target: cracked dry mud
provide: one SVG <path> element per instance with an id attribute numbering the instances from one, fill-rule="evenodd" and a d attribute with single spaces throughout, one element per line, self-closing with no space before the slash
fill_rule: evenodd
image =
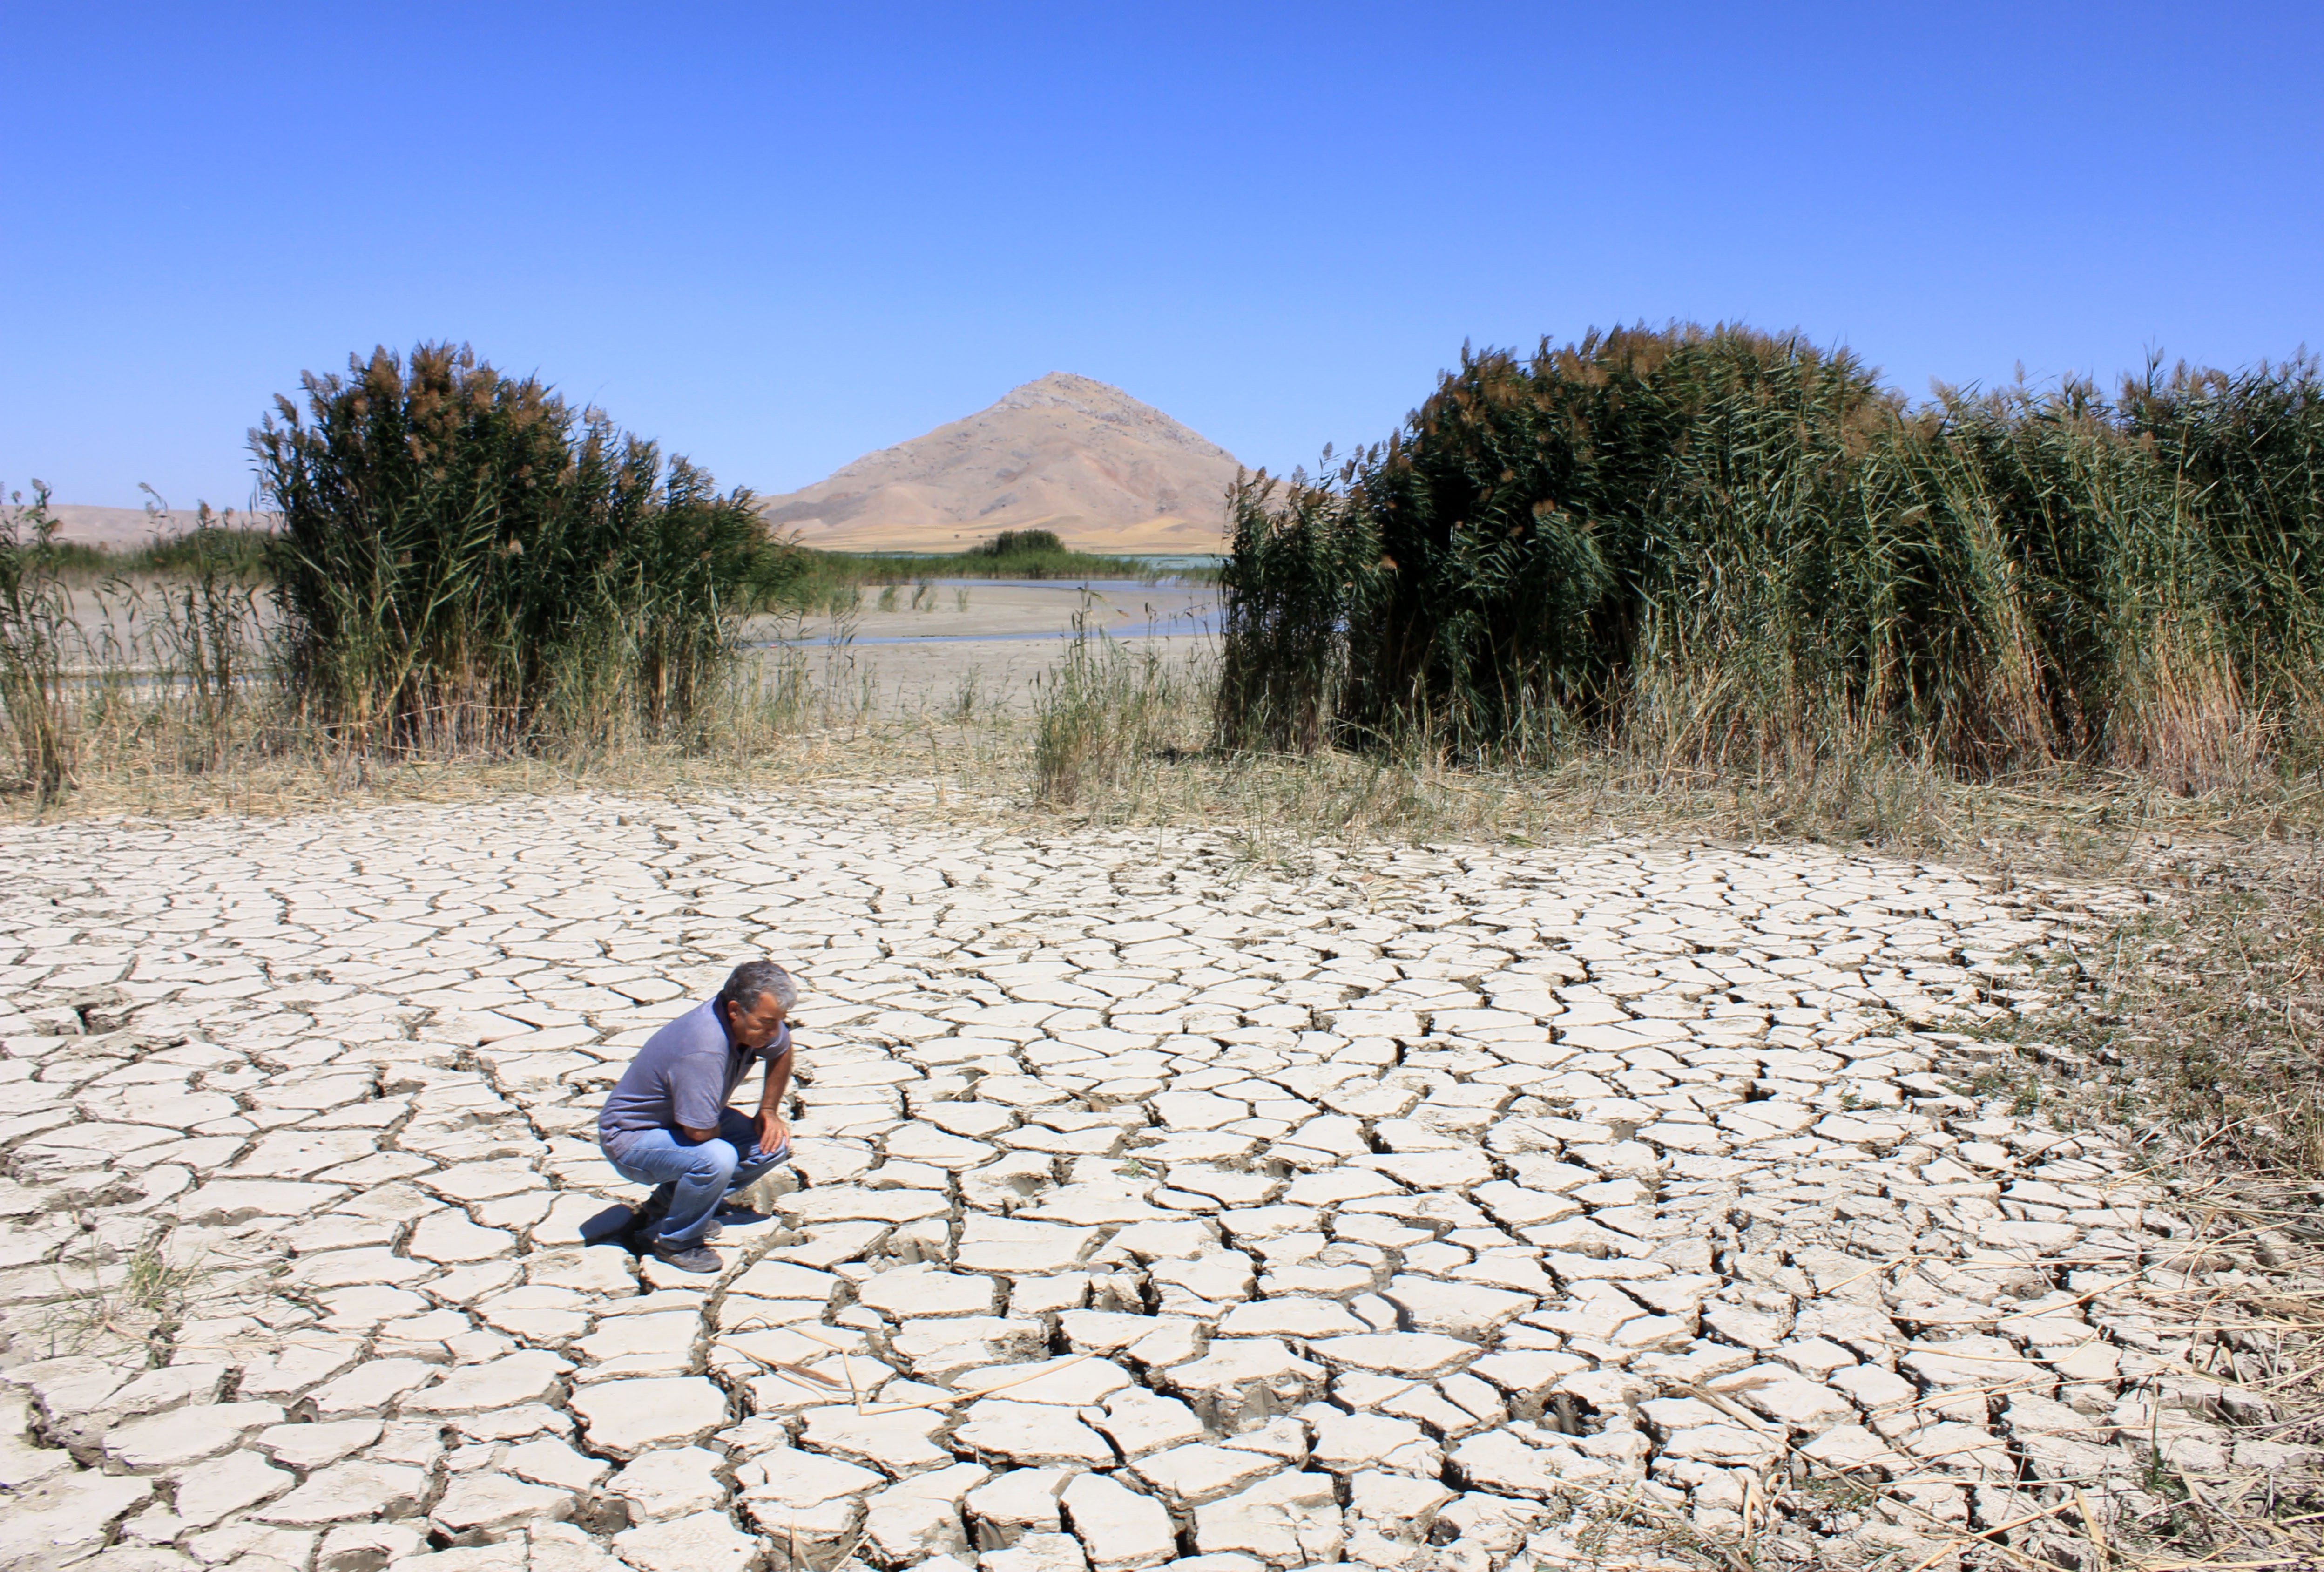
<path id="1" fill-rule="evenodd" d="M 2199 1458 L 2231 1444 L 2118 1287 L 2185 1234 L 2103 1144 L 1980 1106 L 1946 1077 L 1983 1050 L 1943 1028 L 2025 1003 L 2023 961 L 2106 895 L 1987 892 L 1960 874 L 1804 847 L 1586 846 L 1317 855 L 1298 878 L 1252 870 L 1203 834 L 1084 832 L 1041 839 L 889 820 L 882 794 L 826 792 L 816 806 L 566 800 L 266 820 L 59 825 L 0 834 L 0 1567 L 709 1571 L 841 1564 L 956 1569 L 1534 1567 L 1598 1553 L 1645 1565 L 1738 1530 L 1770 1474 L 1834 1479 L 1817 1532 L 1862 1564 L 2041 1510 L 2045 1479 L 2135 1491 L 2152 1442 Z M 613 1241 L 635 1197 L 594 1145 L 597 1105 L 637 1044 L 741 958 L 766 952 L 802 979 L 797 1166 L 759 1225 L 729 1225 L 720 1278 L 686 1277 Z"/>

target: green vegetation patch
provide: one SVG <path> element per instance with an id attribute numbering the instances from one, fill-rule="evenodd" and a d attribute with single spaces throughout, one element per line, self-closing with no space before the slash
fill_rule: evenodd
<path id="1" fill-rule="evenodd" d="M 1736 328 L 1616 330 L 1523 359 L 1501 350 L 1467 356 L 1398 432 L 1316 480 L 1248 477 L 1234 500 L 1234 551 L 1222 576 L 1225 650 L 1219 732 L 1232 745 L 1414 747 L 1469 761 L 1544 759 L 1582 741 L 1615 742 L 1670 769 L 1802 776 L 1852 754 L 1888 749 L 1976 779 L 2070 761 L 2140 772 L 2188 793 L 2313 756 L 2323 737 L 2314 674 L 2324 653 L 2324 384 L 2312 356 L 2235 374 L 2152 366 L 2109 402 L 2086 381 L 1978 395 L 1950 392 L 1915 411 L 1849 354 Z"/>
<path id="2" fill-rule="evenodd" d="M 659 738 L 686 735 L 732 669 L 766 535 L 746 491 L 718 495 L 709 475 L 614 427 L 601 411 L 574 411 L 538 380 L 505 377 L 463 347 L 421 344 L 404 360 L 382 348 L 339 376 L 305 376 L 306 410 L 284 397 L 253 437 L 263 497 L 281 521 L 266 550 L 282 623 L 279 670 L 293 705 L 337 740 L 400 749 L 505 749 L 635 734 Z"/>
<path id="3" fill-rule="evenodd" d="M 1143 558 L 1104 555 L 1068 550 L 1053 531 L 1003 531 L 965 551 L 945 555 L 843 552 L 814 550 L 778 541 L 762 551 L 753 567 L 752 586 L 761 603 L 770 608 L 793 608 L 835 615 L 855 606 L 863 587 L 927 584 L 944 578 L 1055 580 L 1133 579 L 1150 583 L 1167 578 L 1211 578 L 1214 569 L 1173 568 Z"/>
<path id="4" fill-rule="evenodd" d="M 263 580 L 269 573 L 268 554 L 273 531 L 235 523 L 233 513 L 215 516 L 204 504 L 194 530 L 156 533 L 145 543 L 124 551 L 60 540 L 51 545 L 54 568 L 59 574 L 79 583 L 115 578 L 188 578 L 218 571 L 240 580 Z"/>

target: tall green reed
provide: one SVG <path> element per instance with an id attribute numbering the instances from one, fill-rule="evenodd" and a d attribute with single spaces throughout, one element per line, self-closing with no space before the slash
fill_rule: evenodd
<path id="1" fill-rule="evenodd" d="M 22 784 L 43 807 L 65 793 L 71 778 L 75 744 L 66 695 L 65 645 L 73 630 L 69 601 L 62 584 L 56 522 L 50 511 L 48 488 L 35 479 L 31 503 L 19 492 L 10 494 L 0 512 L 0 708 L 4 708 L 22 761 Z"/>
<path id="2" fill-rule="evenodd" d="M 270 555 L 281 620 L 281 670 L 290 697 L 303 716 L 341 744 L 441 751 L 602 744 L 622 735 L 678 739 L 697 729 L 714 689 L 730 675 L 764 532 L 744 491 L 718 495 L 708 475 L 615 428 L 599 410 L 574 411 L 537 379 L 503 376 L 463 347 L 421 344 L 405 360 L 381 348 L 366 362 L 351 356 L 348 376 L 305 376 L 306 411 L 284 397 L 252 437 L 263 496 L 281 516 Z"/>
<path id="3" fill-rule="evenodd" d="M 187 712 L 181 763 L 191 771 L 216 770 L 236 742 L 241 719 L 270 663 L 256 603 L 262 559 L 250 552 L 247 536 L 202 503 L 198 504 L 195 529 L 164 541 L 159 527 L 169 511 L 156 494 L 146 509 L 156 522 L 155 544 L 146 554 L 168 561 L 170 573 L 158 586 L 160 613 L 147 617 L 145 649 L 124 661 L 111 658 L 101 664 L 112 672 L 125 665 L 150 669 L 161 704 L 181 693 Z M 106 587 L 121 587 L 134 608 L 144 597 L 124 576 Z"/>
<path id="4" fill-rule="evenodd" d="M 1346 623 L 1359 582 L 1371 571 L 1377 551 L 1368 521 L 1347 493 L 1352 465 L 1340 472 L 1340 485 L 1311 485 L 1303 473 L 1284 485 L 1270 476 L 1240 474 L 1227 502 L 1232 530 L 1231 556 L 1221 569 L 1222 652 L 1215 722 L 1216 739 L 1229 748 L 1313 753 L 1322 744 L 1347 666 Z"/>
<path id="5" fill-rule="evenodd" d="M 1844 754 L 1893 750 L 1971 776 L 2070 759 L 2150 772 L 2188 790 L 2236 778 L 2316 739 L 2324 406 L 2312 359 L 2234 374 L 2151 369 L 2110 403 L 2085 382 L 1972 396 L 1951 392 L 1914 411 L 1849 354 L 1735 328 L 1615 330 L 1521 360 L 1503 351 L 1470 355 L 1395 436 L 1319 481 L 1273 492 L 1262 475 L 1237 491 L 1235 553 L 1225 572 L 1221 740 L 1313 749 L 1328 740 L 1503 763 L 1550 757 L 1581 739 L 1615 744 L 1673 767 L 1792 773 Z"/>

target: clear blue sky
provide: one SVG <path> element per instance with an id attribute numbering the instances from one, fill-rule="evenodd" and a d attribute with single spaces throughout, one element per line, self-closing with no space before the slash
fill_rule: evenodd
<path id="1" fill-rule="evenodd" d="M 1059 368 L 1120 384 L 1257 464 L 1283 467 L 1387 434 L 1468 341 L 1523 346 L 1617 321 L 1733 319 L 1850 345 L 1902 388 L 2128 369 L 2150 349 L 2231 365 L 2324 344 L 2324 139 L 2317 119 L 2324 7 L 2309 5 L 121 5 L 19 4 L 5 13 L 8 84 L 0 143 L 0 480 L 42 476 L 67 501 L 133 505 L 148 480 L 180 505 L 247 500 L 246 429 L 301 370 L 341 368 L 349 351 L 447 337 L 546 379 L 737 484 L 784 491 Z"/>

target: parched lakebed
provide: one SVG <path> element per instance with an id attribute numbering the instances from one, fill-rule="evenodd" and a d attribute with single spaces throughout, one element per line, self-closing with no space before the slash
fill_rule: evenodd
<path id="1" fill-rule="evenodd" d="M 1919 1558 L 1995 1529 L 2023 1543 L 2079 1491 L 2102 1513 L 2142 1511 L 2157 1471 L 2298 1463 L 2227 1425 L 2235 1398 L 2156 1299 L 2235 1266 L 2102 1140 L 2006 1112 L 1967 1025 L 2048 1001 L 2029 962 L 2140 897 L 2122 891 L 1990 890 L 1962 874 L 1812 847 L 1646 844 L 1318 852 L 1296 877 L 1241 862 L 1207 834 L 1089 830 L 1035 836 L 899 816 L 868 789 L 676 803 L 595 797 L 172 823 L 85 822 L 0 831 L 0 1567 L 739 1570 L 751 1567 L 1143 1568 L 1692 1564 L 1757 1535 L 1813 1540 L 1842 1565 Z M 621 1243 L 635 1199 L 595 1145 L 596 1108 L 638 1043 L 743 959 L 764 953 L 799 976 L 797 1164 L 718 1240 L 724 1272 L 689 1278 Z"/>

